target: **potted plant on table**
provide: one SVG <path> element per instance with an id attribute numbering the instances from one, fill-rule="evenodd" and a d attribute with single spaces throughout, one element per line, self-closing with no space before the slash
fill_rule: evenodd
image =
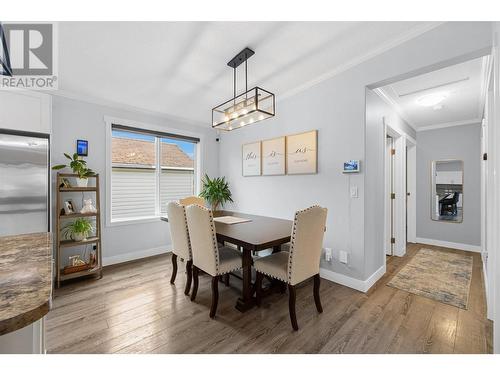
<path id="1" fill-rule="evenodd" d="M 77 187 L 88 187 L 88 177 L 94 176 L 95 174 L 91 169 L 87 167 L 85 160 L 80 159 L 77 153 L 74 153 L 73 157 L 64 152 L 65 157 L 70 160 L 69 167 L 73 170 L 73 173 L 77 174 L 76 183 Z M 54 170 L 59 170 L 69 166 L 65 165 L 67 164 L 62 164 L 51 167 Z"/>
<path id="2" fill-rule="evenodd" d="M 232 194 L 229 188 L 229 184 L 225 179 L 225 177 L 219 177 L 210 179 L 208 175 L 204 175 L 206 176 L 202 180 L 202 190 L 199 195 L 211 204 L 212 208 L 212 211 L 216 212 L 220 204 L 221 208 L 226 202 L 233 202 L 232 198 Z"/>
<path id="3" fill-rule="evenodd" d="M 90 233 L 94 232 L 94 227 L 91 222 L 83 218 L 79 218 L 68 224 L 62 229 L 62 235 L 67 239 L 72 239 L 75 241 L 82 241 L 86 240 Z"/>

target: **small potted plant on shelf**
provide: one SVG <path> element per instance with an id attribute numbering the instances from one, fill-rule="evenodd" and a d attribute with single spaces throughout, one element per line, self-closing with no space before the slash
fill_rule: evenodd
<path id="1" fill-rule="evenodd" d="M 79 218 L 68 224 L 62 229 L 62 235 L 67 239 L 72 239 L 75 241 L 82 241 L 86 240 L 90 233 L 94 232 L 94 228 L 91 222 L 83 218 Z"/>
<path id="2" fill-rule="evenodd" d="M 210 203 L 212 207 L 212 211 L 216 212 L 220 204 L 221 208 L 226 202 L 233 202 L 232 198 L 232 194 L 229 188 L 229 184 L 225 179 L 225 177 L 219 177 L 210 179 L 208 175 L 204 175 L 206 176 L 202 180 L 202 190 L 199 195 L 205 199 Z"/>
<path id="3" fill-rule="evenodd" d="M 73 171 L 73 173 L 77 174 L 76 183 L 77 187 L 88 187 L 88 178 L 95 175 L 94 171 L 87 167 L 85 160 L 80 159 L 77 153 L 74 153 L 73 157 L 66 153 L 63 153 L 65 157 L 70 160 L 69 166 Z M 66 164 L 61 164 L 52 167 L 53 170 L 59 170 L 68 167 Z"/>

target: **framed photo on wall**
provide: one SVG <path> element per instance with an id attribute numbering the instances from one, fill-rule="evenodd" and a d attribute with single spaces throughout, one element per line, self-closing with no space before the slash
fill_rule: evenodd
<path id="1" fill-rule="evenodd" d="M 307 132 L 288 136 L 286 136 L 286 168 L 287 174 L 313 174 L 317 173 L 317 130 Z"/>
<path id="2" fill-rule="evenodd" d="M 262 141 L 262 175 L 284 175 L 286 170 L 285 165 L 285 137 L 280 137 L 276 138 Z"/>
<path id="3" fill-rule="evenodd" d="M 261 176 L 261 141 L 252 143 L 242 145 L 242 172 L 243 176 Z"/>

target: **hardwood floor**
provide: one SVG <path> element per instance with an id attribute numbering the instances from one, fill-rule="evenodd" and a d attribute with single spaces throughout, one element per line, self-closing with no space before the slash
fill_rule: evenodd
<path id="1" fill-rule="evenodd" d="M 241 282 L 231 277 L 231 287 L 219 286 L 219 305 L 215 321 L 208 317 L 211 298 L 210 277 L 202 274 L 196 302 L 191 302 L 188 296 L 184 295 L 185 274 L 179 271 L 175 285 L 170 285 L 171 267 L 170 254 L 106 268 L 102 280 L 91 279 L 67 285 L 56 291 L 53 307 L 46 318 L 48 353 L 492 353 L 492 323 L 487 319 L 480 254 L 470 253 L 474 258 L 473 272 L 468 311 L 386 286 L 389 279 L 422 247 L 438 249 L 444 251 L 457 251 L 427 245 L 409 244 L 406 257 L 388 257 L 386 275 L 366 294 L 322 279 L 320 292 L 324 313 L 317 314 L 312 292 L 313 284 L 312 280 L 297 288 L 297 315 L 300 331 L 292 332 L 288 312 L 288 295 L 275 293 L 263 299 L 261 307 L 242 313 L 234 308 Z"/>

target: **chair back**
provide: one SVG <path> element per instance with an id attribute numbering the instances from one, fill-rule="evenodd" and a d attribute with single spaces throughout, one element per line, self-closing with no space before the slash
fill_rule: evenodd
<path id="1" fill-rule="evenodd" d="M 191 260 L 191 249 L 186 216 L 185 207 L 175 202 L 169 202 L 167 206 L 167 213 L 171 236 L 172 248 L 173 253 L 185 260 Z"/>
<path id="2" fill-rule="evenodd" d="M 187 220 L 193 258 L 193 265 L 201 269 L 212 276 L 216 276 L 218 271 L 219 263 L 219 255 L 216 237 L 216 232 L 212 212 L 207 208 L 197 205 L 191 205 L 186 208 Z"/>
<path id="3" fill-rule="evenodd" d="M 289 255 L 288 270 L 288 280 L 291 285 L 299 283 L 319 273 L 320 260 L 326 223 L 327 209 L 317 206 L 313 206 L 295 213 L 294 223 L 292 233 L 292 238 Z"/>
<path id="4" fill-rule="evenodd" d="M 179 200 L 179 203 L 185 206 L 188 206 L 192 204 L 196 204 L 202 206 L 202 207 L 205 206 L 205 202 L 204 198 L 196 196 L 192 196 L 184 198 L 183 198 Z"/>

